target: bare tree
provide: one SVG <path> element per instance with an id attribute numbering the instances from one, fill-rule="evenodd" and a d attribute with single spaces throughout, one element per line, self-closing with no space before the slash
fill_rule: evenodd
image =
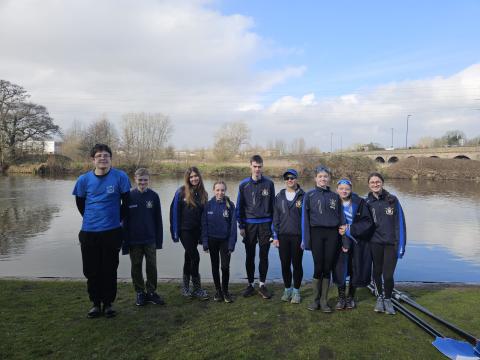
<path id="1" fill-rule="evenodd" d="M 291 153 L 295 155 L 300 155 L 305 153 L 306 148 L 306 144 L 304 138 L 294 138 L 291 144 Z"/>
<path id="2" fill-rule="evenodd" d="M 118 135 L 115 126 L 107 119 L 106 115 L 102 115 L 98 120 L 89 125 L 83 134 L 82 139 L 80 145 L 80 150 L 83 157 L 88 156 L 91 149 L 95 144 L 99 143 L 103 143 L 109 145 L 114 151 L 118 146 Z"/>
<path id="3" fill-rule="evenodd" d="M 223 161 L 233 158 L 237 154 L 238 154 L 241 146 L 247 144 L 250 138 L 250 130 L 247 124 L 242 121 L 237 121 L 224 124 L 215 135 L 214 153 L 216 158 Z"/>
<path id="4" fill-rule="evenodd" d="M 0 80 L 0 159 L 2 167 L 6 160 L 14 161 L 16 154 L 16 150 L 18 146 L 29 140 L 42 140 L 59 132 L 59 127 L 53 123 L 53 121 L 45 107 L 34 103 L 26 102 L 29 96 L 24 88 L 4 80 Z"/>
<path id="5" fill-rule="evenodd" d="M 128 163 L 135 166 L 146 165 L 150 165 L 154 159 L 160 156 L 161 151 L 165 148 L 170 137 L 173 131 L 173 126 L 168 116 L 158 113 L 145 113 L 128 113 L 123 116 L 123 123 L 121 145 L 122 150 Z"/>
<path id="6" fill-rule="evenodd" d="M 83 157 L 80 148 L 81 148 L 82 140 L 84 139 L 86 131 L 82 123 L 77 120 L 74 120 L 70 128 L 65 131 L 62 136 L 63 143 L 62 148 L 62 154 L 74 160 L 81 160 Z"/>

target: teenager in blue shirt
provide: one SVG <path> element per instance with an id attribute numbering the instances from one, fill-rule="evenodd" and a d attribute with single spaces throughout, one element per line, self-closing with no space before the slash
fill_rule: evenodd
<path id="1" fill-rule="evenodd" d="M 184 177 L 184 185 L 177 190 L 171 204 L 170 211 L 170 229 L 172 238 L 174 242 L 181 242 L 185 250 L 184 258 L 182 295 L 188 297 L 192 296 L 202 300 L 208 300 L 208 294 L 201 286 L 199 270 L 200 257 L 197 246 L 202 243 L 201 236 L 201 218 L 204 206 L 208 200 L 208 196 L 206 191 L 198 168 L 191 167 L 186 170 Z M 190 278 L 192 281 L 193 287 L 193 291 L 190 290 Z"/>
<path id="2" fill-rule="evenodd" d="M 406 226 L 404 214 L 398 198 L 384 189 L 384 179 L 381 174 L 374 172 L 369 175 L 368 180 L 368 184 L 370 191 L 366 200 L 370 208 L 374 224 L 374 230 L 370 242 L 371 250 L 373 261 L 373 277 L 378 293 L 377 301 L 374 310 L 376 312 L 384 312 L 388 314 L 394 315 L 395 313 L 391 299 L 394 286 L 394 274 L 398 258 L 402 258 L 405 252 L 406 240 Z"/>
<path id="3" fill-rule="evenodd" d="M 163 234 L 162 217 L 160 199 L 157 193 L 149 188 L 149 184 L 150 176 L 148 170 L 144 168 L 140 168 L 136 170 L 134 179 L 137 188 L 131 190 L 128 199 L 128 209 L 124 223 L 125 239 L 123 247 L 123 254 L 130 254 L 132 283 L 136 292 L 136 306 L 143 306 L 147 302 L 162 305 L 165 303 L 161 296 L 156 293 L 157 285 L 157 275 L 156 250 L 162 248 L 163 240 Z M 142 265 L 144 256 L 145 258 L 147 280 L 145 284 L 142 272 Z"/>
<path id="4" fill-rule="evenodd" d="M 100 316 L 103 311 L 106 317 L 113 317 L 116 313 L 112 306 L 117 290 L 117 270 L 119 262 L 119 251 L 122 245 L 121 219 L 124 215 L 130 186 L 129 177 L 123 172 L 113 168 L 111 164 L 112 152 L 106 144 L 95 144 L 90 153 L 95 169 L 79 176 L 72 194 L 76 196 L 77 207 L 83 218 L 79 239 L 81 247 L 83 268 L 83 272 L 87 280 L 87 289 L 93 305 L 86 316 L 93 318 Z"/>
<path id="5" fill-rule="evenodd" d="M 212 274 L 216 290 L 214 297 L 214 301 L 223 301 L 230 303 L 234 301 L 228 290 L 230 269 L 229 268 L 231 255 L 235 248 L 237 237 L 235 206 L 225 194 L 227 188 L 225 182 L 221 181 L 216 181 L 213 186 L 214 196 L 205 206 L 202 217 L 202 235 L 203 247 L 205 251 L 210 253 L 212 269 Z M 221 261 L 222 280 L 220 284 L 219 265 Z"/>

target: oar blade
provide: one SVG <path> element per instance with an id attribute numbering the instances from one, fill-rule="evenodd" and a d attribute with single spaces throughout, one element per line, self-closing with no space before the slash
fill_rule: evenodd
<path id="1" fill-rule="evenodd" d="M 472 345 L 466 342 L 453 339 L 449 338 L 443 338 L 437 337 L 432 343 L 433 346 L 443 354 L 449 358 L 453 360 L 468 359 L 479 359 L 479 357 L 475 354 L 475 350 Z"/>

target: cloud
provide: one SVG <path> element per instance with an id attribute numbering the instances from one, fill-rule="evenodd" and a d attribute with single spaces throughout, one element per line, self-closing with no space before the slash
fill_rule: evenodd
<path id="1" fill-rule="evenodd" d="M 330 139 L 333 132 L 334 148 L 338 148 L 341 140 L 344 147 L 354 143 L 377 142 L 389 145 L 393 127 L 397 146 L 403 144 L 406 116 L 410 113 L 410 144 L 422 136 L 438 136 L 453 128 L 458 128 L 473 136 L 480 134 L 479 111 L 472 110 L 479 107 L 480 64 L 475 64 L 453 75 L 404 81 L 351 90 L 340 96 L 320 97 L 301 81 L 311 75 L 303 64 L 289 64 L 289 56 L 301 50 L 282 48 L 275 39 L 264 38 L 256 32 L 254 19 L 240 14 L 225 15 L 216 10 L 214 1 L 158 0 L 131 1 L 123 0 L 85 1 L 37 0 L 0 1 L 0 42 L 3 46 L 0 61 L 0 77 L 23 86 L 32 94 L 32 100 L 46 106 L 58 124 L 67 128 L 74 119 L 90 122 L 104 113 L 116 123 L 123 113 L 134 111 L 161 112 L 170 116 L 175 126 L 173 142 L 177 146 L 210 146 L 213 142 L 213 133 L 226 121 L 245 120 L 252 130 L 252 142 L 261 144 L 273 139 L 289 140 L 303 136 L 309 145 L 318 145 L 324 150 L 330 150 Z M 267 59 L 282 57 L 282 67 L 269 68 Z M 309 83 L 321 88 L 323 79 L 309 78 Z M 288 94 L 288 85 L 295 78 L 296 93 Z M 280 85 L 285 93 L 279 94 L 274 88 Z"/>

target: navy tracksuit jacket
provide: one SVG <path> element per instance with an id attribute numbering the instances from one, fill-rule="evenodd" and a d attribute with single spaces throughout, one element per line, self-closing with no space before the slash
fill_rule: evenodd
<path id="1" fill-rule="evenodd" d="M 212 238 L 219 241 L 228 241 L 228 248 L 230 252 L 234 251 L 237 238 L 236 218 L 235 211 L 235 205 L 229 200 L 225 199 L 222 201 L 217 201 L 214 196 L 212 199 L 208 201 L 204 208 L 202 216 L 202 241 L 204 250 L 208 250 L 208 239 Z M 227 202 L 228 200 L 229 207 L 227 207 Z"/>
<path id="2" fill-rule="evenodd" d="M 290 202 L 286 199 L 286 189 L 282 189 L 277 195 L 275 199 L 273 222 L 272 226 L 273 228 L 273 239 L 278 240 L 278 234 L 287 235 L 301 235 L 301 218 L 303 199 L 305 193 L 299 186 L 296 191 L 294 199 Z"/>
<path id="3" fill-rule="evenodd" d="M 253 224 L 272 222 L 275 194 L 274 183 L 269 178 L 262 176 L 260 180 L 256 181 L 250 177 L 241 181 L 237 198 L 236 214 L 240 230 L 244 228 L 246 223 Z"/>

